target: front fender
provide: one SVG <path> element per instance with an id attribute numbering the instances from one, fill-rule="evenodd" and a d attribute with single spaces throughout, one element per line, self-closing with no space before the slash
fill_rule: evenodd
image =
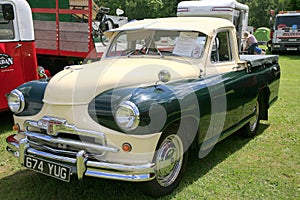
<path id="1" fill-rule="evenodd" d="M 23 111 L 23 112 L 16 114 L 16 116 L 31 116 L 36 114 L 41 111 L 42 108 L 44 104 L 43 101 L 45 91 L 48 84 L 48 81 L 44 80 L 34 80 L 36 81 L 31 81 L 23 84 L 17 88 L 17 89 L 23 93 L 25 101 L 25 107 Z"/>
<path id="2" fill-rule="evenodd" d="M 196 94 L 192 80 L 185 80 L 156 86 L 124 88 L 113 89 L 100 94 L 94 98 L 89 105 L 89 113 L 93 120 L 104 126 L 114 130 L 121 131 L 114 119 L 115 111 L 118 105 L 125 100 L 133 102 L 138 108 L 140 112 L 140 123 L 137 129 L 128 133 L 140 135 L 160 132 L 166 128 L 170 124 L 175 121 L 177 121 L 186 116 L 192 116 L 198 119 L 200 118 L 199 109 L 199 101 Z"/>

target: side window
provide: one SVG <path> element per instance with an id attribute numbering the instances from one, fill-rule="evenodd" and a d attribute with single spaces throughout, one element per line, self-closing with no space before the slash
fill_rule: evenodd
<path id="1" fill-rule="evenodd" d="M 213 42 L 212 52 L 211 53 L 211 62 L 222 62 L 231 61 L 232 59 L 232 53 L 230 41 L 230 35 L 228 31 L 223 31 L 218 33 Z"/>
<path id="2" fill-rule="evenodd" d="M 123 54 L 121 53 L 129 49 L 129 44 L 127 38 L 127 34 L 120 34 L 116 40 L 115 40 L 108 53 L 107 57 L 121 56 L 119 55 Z"/>
<path id="3" fill-rule="evenodd" d="M 14 39 L 15 35 L 14 37 L 13 17 L 13 13 L 10 12 L 13 12 L 12 6 L 9 4 L 3 4 L 1 5 L 0 6 L 0 40 L 5 40 Z"/>

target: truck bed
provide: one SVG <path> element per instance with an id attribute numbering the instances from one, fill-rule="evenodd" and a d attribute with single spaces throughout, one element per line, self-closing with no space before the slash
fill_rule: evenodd
<path id="1" fill-rule="evenodd" d="M 263 65 L 267 64 L 278 63 L 279 56 L 277 55 L 240 55 L 240 60 L 244 61 L 248 61 L 252 67 Z"/>

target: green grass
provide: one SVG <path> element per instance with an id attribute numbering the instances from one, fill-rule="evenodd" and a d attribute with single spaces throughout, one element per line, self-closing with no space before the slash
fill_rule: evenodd
<path id="1" fill-rule="evenodd" d="M 248 139 L 242 138 L 237 134 L 231 136 L 218 144 L 208 156 L 200 160 L 196 158 L 196 153 L 190 155 L 189 166 L 181 184 L 172 194 L 162 199 L 286 199 L 300 199 L 300 124 L 299 119 L 300 101 L 300 56 L 279 56 L 282 72 L 279 99 L 269 111 L 269 121 L 263 121 L 259 129 L 259 133 L 256 137 Z M 8 113 L 0 114 L 0 143 L 1 147 L 0 170 L 0 199 L 116 199 L 150 199 L 138 191 L 136 184 L 125 182 L 91 178 L 85 178 L 82 182 L 73 177 L 70 183 L 65 183 L 25 169 L 19 166 L 16 160 L 12 158 L 5 150 L 5 139 L 11 132 L 12 121 Z"/>

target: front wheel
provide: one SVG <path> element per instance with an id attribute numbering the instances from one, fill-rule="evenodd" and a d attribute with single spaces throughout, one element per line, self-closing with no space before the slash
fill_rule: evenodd
<path id="1" fill-rule="evenodd" d="M 150 196 L 154 197 L 158 197 L 167 195 L 171 193 L 179 184 L 181 180 L 187 164 L 188 152 L 184 152 L 184 144 L 181 138 L 175 133 L 171 133 L 161 139 L 159 143 L 158 148 L 155 155 L 154 160 L 156 164 L 156 177 L 152 181 L 141 183 L 140 188 L 143 193 Z"/>

